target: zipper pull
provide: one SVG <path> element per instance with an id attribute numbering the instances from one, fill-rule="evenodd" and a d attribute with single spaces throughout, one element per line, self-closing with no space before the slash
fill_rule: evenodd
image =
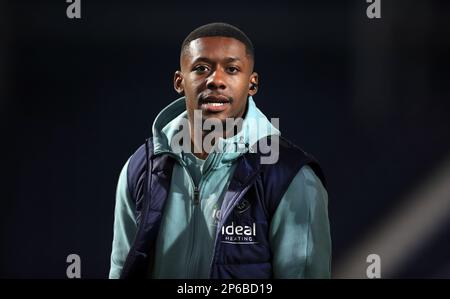
<path id="1" fill-rule="evenodd" d="M 194 204 L 197 205 L 198 205 L 200 200 L 199 195 L 199 189 L 196 185 L 194 188 Z"/>

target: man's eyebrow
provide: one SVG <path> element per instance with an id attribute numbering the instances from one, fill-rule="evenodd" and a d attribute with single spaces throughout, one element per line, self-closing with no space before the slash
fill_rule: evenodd
<path id="1" fill-rule="evenodd" d="M 206 57 L 199 57 L 195 59 L 192 63 L 193 64 L 200 62 L 212 63 L 213 61 L 210 59 Z"/>
<path id="2" fill-rule="evenodd" d="M 198 57 L 191 63 L 194 64 L 200 62 L 205 62 L 211 64 L 215 63 L 214 62 L 214 61 L 206 57 Z M 227 57 L 222 60 L 226 63 L 228 63 L 238 61 L 243 61 L 238 57 Z"/>
<path id="3" fill-rule="evenodd" d="M 227 57 L 224 59 L 225 63 L 230 63 L 239 61 L 239 62 L 243 61 L 238 57 Z"/>

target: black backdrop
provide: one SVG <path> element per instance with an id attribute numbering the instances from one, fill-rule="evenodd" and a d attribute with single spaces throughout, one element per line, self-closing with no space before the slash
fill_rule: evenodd
<path id="1" fill-rule="evenodd" d="M 449 45 L 448 3 L 444 1 L 382 1 L 382 19 L 370 20 L 365 16 L 367 4 L 364 0 L 342 1 L 277 1 L 272 3 L 229 1 L 224 2 L 166 1 L 159 4 L 148 1 L 82 1 L 82 19 L 67 19 L 65 1 L 22 1 L 0 3 L 0 83 L 2 143 L 2 158 L 0 277 L 23 278 L 66 278 L 66 257 L 73 252 L 81 256 L 83 278 L 102 278 L 107 276 L 111 246 L 115 188 L 119 172 L 129 155 L 150 135 L 153 119 L 162 108 L 177 97 L 172 86 L 172 76 L 178 65 L 179 46 L 184 37 L 197 26 L 214 21 L 225 21 L 240 27 L 253 41 L 256 51 L 256 71 L 260 74 L 261 84 L 255 103 L 270 117 L 279 117 L 282 134 L 315 155 L 320 161 L 328 178 L 330 198 L 329 205 L 333 244 L 333 262 L 338 263 L 351 247 L 377 226 L 388 212 L 405 201 L 405 196 L 450 154 L 449 119 Z M 448 222 L 395 272 L 394 277 L 450 277 L 450 243 L 446 237 L 450 231 Z"/>

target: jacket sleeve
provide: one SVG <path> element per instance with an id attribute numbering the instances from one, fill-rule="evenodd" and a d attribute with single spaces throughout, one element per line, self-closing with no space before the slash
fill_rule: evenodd
<path id="1" fill-rule="evenodd" d="M 129 193 L 127 182 L 127 171 L 129 159 L 125 164 L 120 174 L 117 187 L 114 216 L 114 222 L 113 237 L 111 257 L 111 264 L 109 274 L 109 278 L 119 278 L 130 248 L 134 240 L 136 231 L 137 229 L 135 215 L 135 205 Z"/>
<path id="2" fill-rule="evenodd" d="M 273 253 L 273 269 L 275 278 L 331 278 L 331 241 L 328 214 L 328 195 L 320 180 L 309 166 L 304 166 L 297 174 L 284 195 L 272 219 L 270 227 L 270 240 Z"/>

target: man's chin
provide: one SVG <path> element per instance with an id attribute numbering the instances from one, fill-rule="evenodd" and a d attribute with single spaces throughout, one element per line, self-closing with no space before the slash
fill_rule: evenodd
<path id="1" fill-rule="evenodd" d="M 224 115 L 209 115 L 205 116 L 205 114 L 202 118 L 202 122 L 203 124 L 207 121 L 212 124 L 220 123 L 224 124 L 225 123 L 227 118 L 230 118 L 230 116 Z"/>

